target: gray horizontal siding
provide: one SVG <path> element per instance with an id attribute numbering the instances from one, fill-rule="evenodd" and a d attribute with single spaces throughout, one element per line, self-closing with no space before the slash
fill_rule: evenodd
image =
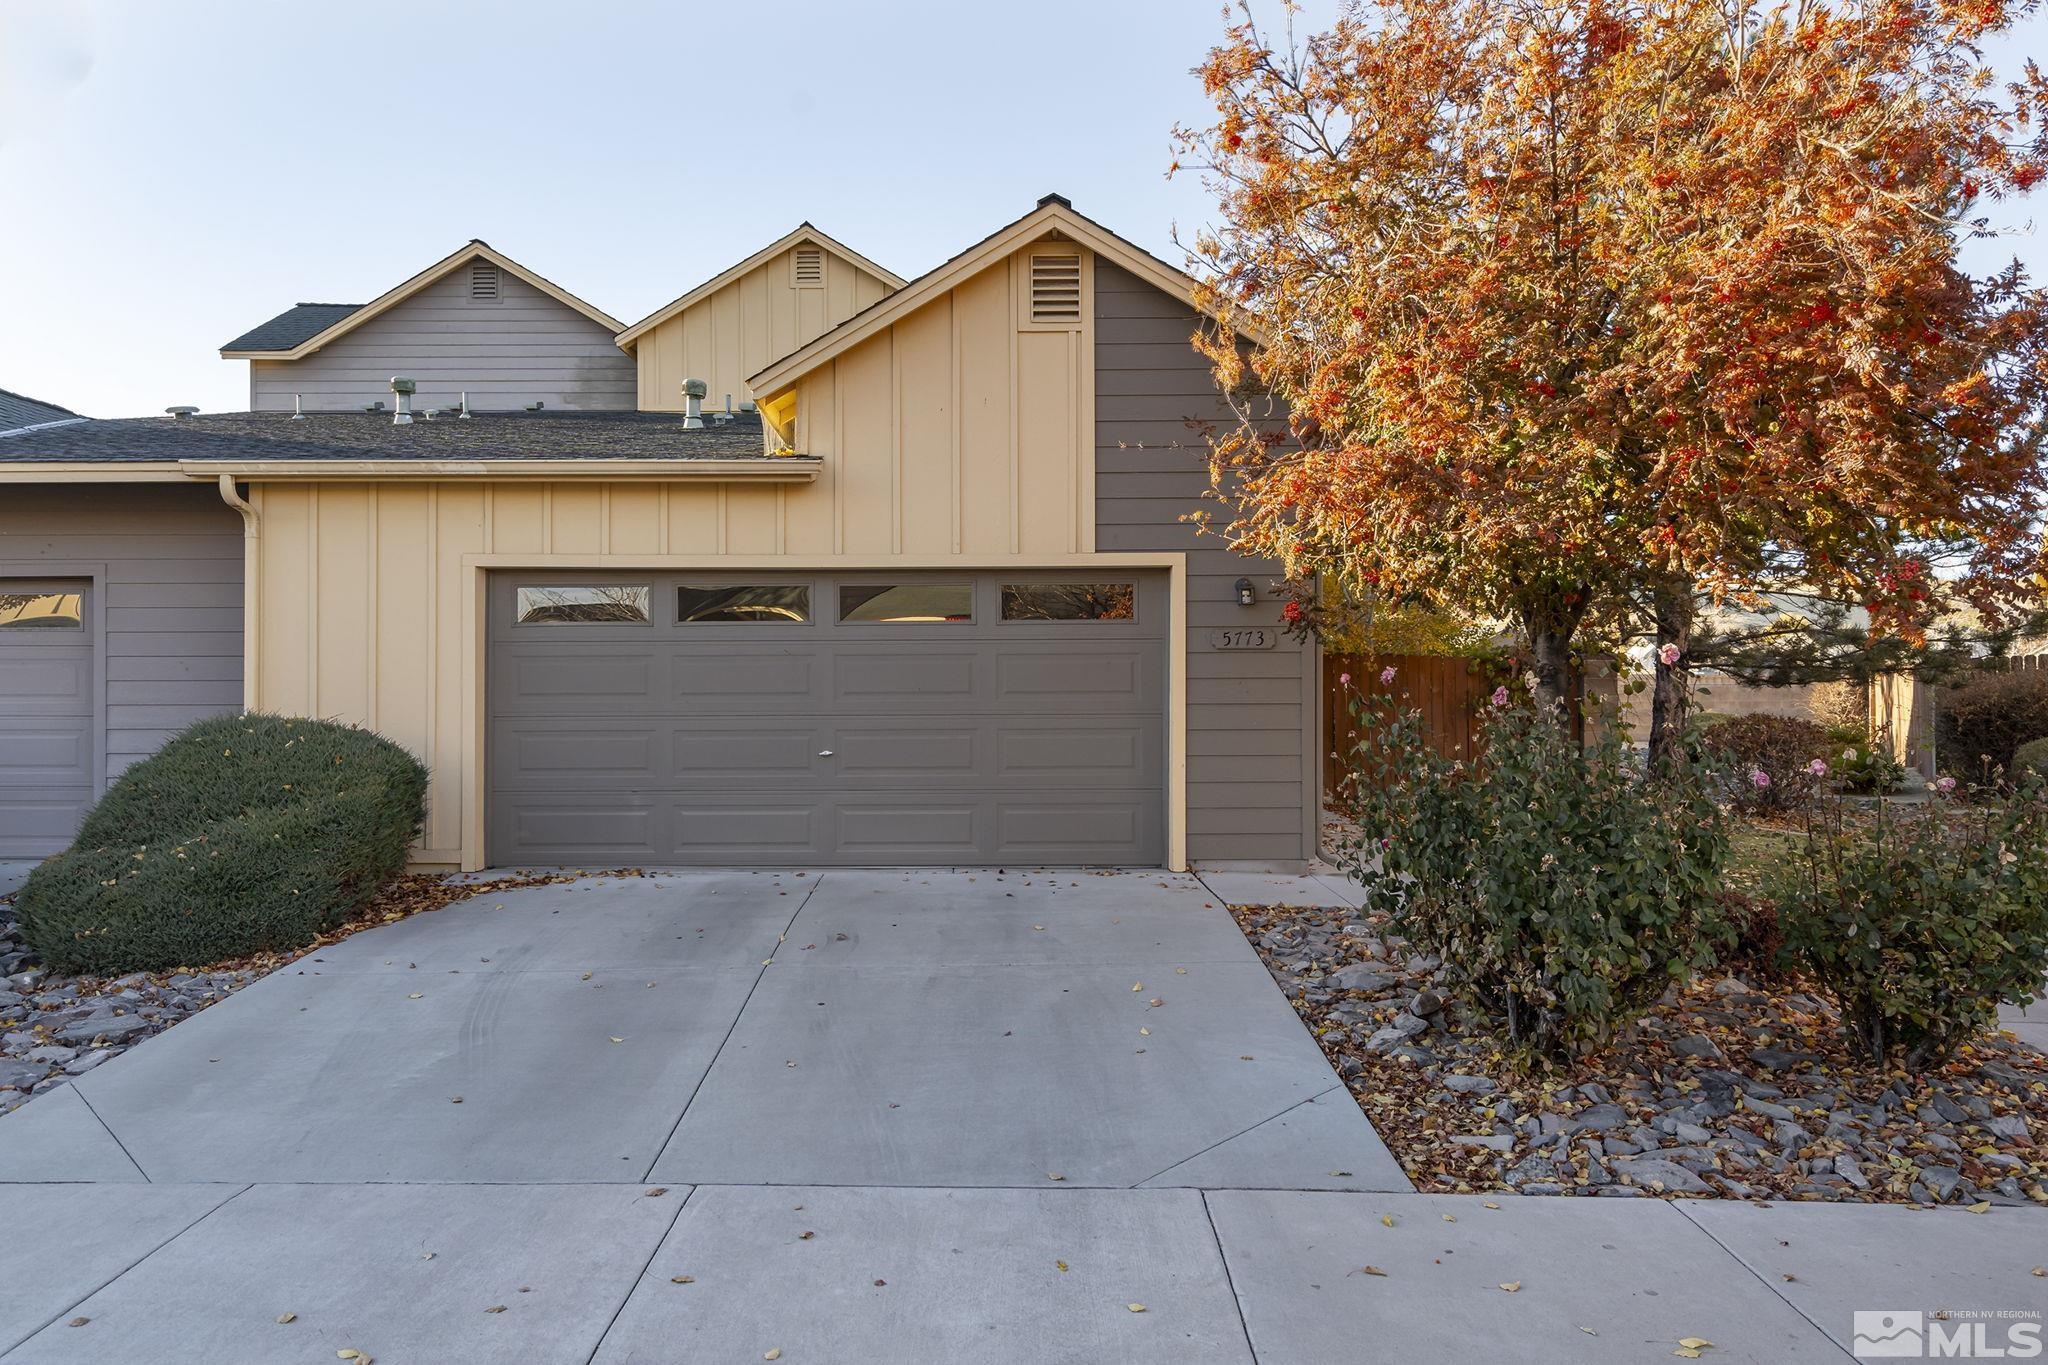
<path id="1" fill-rule="evenodd" d="M 251 410 L 290 411 L 297 393 L 308 411 L 352 410 L 381 399 L 390 405 L 389 378 L 402 374 L 419 382 L 415 407 L 453 407 L 465 390 L 476 410 L 513 410 L 541 401 L 551 408 L 586 410 L 633 410 L 637 400 L 634 360 L 618 349 L 609 330 L 507 272 L 501 272 L 501 300 L 477 303 L 468 298 L 469 270 L 464 266 L 319 350 L 297 361 L 251 361 Z"/>
<path id="2" fill-rule="evenodd" d="M 1208 363 L 1190 344 L 1197 320 L 1189 306 L 1098 258 L 1095 269 L 1097 549 L 1104 551 L 1182 551 L 1188 554 L 1188 853 L 1195 862 L 1297 865 L 1314 856 L 1316 805 L 1313 727 L 1317 658 L 1312 648 L 1285 639 L 1271 651 L 1219 651 L 1208 648 L 1207 632 L 1214 628 L 1280 624 L 1275 595 L 1278 566 L 1236 555 L 1215 535 L 1203 535 L 1180 518 L 1205 509 L 1225 521 L 1226 507 L 1210 497 L 1206 445 L 1199 424 L 1235 420 L 1213 382 Z M 1248 575 L 1259 586 L 1260 604 L 1250 610 L 1235 604 L 1234 582 Z"/>
<path id="3" fill-rule="evenodd" d="M 0 496 L 0 576 L 32 576 L 40 565 L 104 565 L 99 600 L 92 606 L 105 622 L 105 655 L 97 662 L 104 684 L 103 771 L 109 779 L 194 720 L 239 709 L 242 698 L 242 618 L 243 544 L 241 520 L 210 486 L 103 485 L 90 487 L 14 486 Z"/>

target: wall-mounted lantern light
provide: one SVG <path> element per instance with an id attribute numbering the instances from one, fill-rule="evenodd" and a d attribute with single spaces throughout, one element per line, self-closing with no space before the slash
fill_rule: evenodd
<path id="1" fill-rule="evenodd" d="M 1256 604 L 1256 593 L 1252 581 L 1247 577 L 1239 577 L 1234 586 L 1237 601 L 1240 606 L 1249 607 Z"/>

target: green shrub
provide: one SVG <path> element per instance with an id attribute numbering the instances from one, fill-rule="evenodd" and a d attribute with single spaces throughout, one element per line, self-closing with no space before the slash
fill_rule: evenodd
<path id="1" fill-rule="evenodd" d="M 1476 768 L 1443 758 L 1429 745 L 1419 712 L 1360 707 L 1354 757 L 1361 840 L 1343 851 L 1347 870 L 1365 886 L 1370 907 L 1387 911 L 1410 942 L 1443 959 L 1465 1000 L 1488 1013 L 1510 1050 L 1529 1061 L 1568 1058 L 1604 1045 L 1670 987 L 1710 960 L 1718 919 L 1715 900 L 1728 843 L 1724 818 L 1703 776 L 1648 783 L 1637 772 L 1617 728 L 1610 727 L 1588 748 L 1523 709 L 1502 706 L 1484 721 L 1485 758 Z"/>
<path id="2" fill-rule="evenodd" d="M 124 773 L 87 816 L 71 849 L 34 869 L 16 901 L 22 933 L 49 966 L 61 972 L 104 975 L 205 964 L 254 952 L 301 946 L 360 906 L 404 866 L 407 850 L 423 819 L 427 772 L 406 750 L 370 732 L 330 722 L 252 714 L 203 720 Z"/>
<path id="3" fill-rule="evenodd" d="M 2048 670 L 1978 671 L 1957 684 L 1939 690 L 1936 700 L 1936 747 L 1942 768 L 1965 782 L 1984 781 L 1988 768 L 2012 772 L 2016 750 L 2024 743 L 2048 736 Z"/>
<path id="4" fill-rule="evenodd" d="M 1720 753 L 1728 775 L 1728 793 L 1731 804 L 1739 811 L 1754 813 L 1788 810 L 1798 806 L 1817 788 L 1823 778 L 1811 770 L 1816 759 L 1826 763 L 1836 751 L 1827 726 L 1795 717 L 1749 715 L 1722 719 L 1709 729 L 1707 742 Z"/>
<path id="5" fill-rule="evenodd" d="M 1909 817 L 1884 808 L 1866 825 L 1851 824 L 1840 801 L 1815 802 L 1803 851 L 1771 881 L 1789 953 L 1838 1003 L 1851 1041 L 1874 1063 L 1920 1068 L 1939 1063 L 1972 1036 L 1994 1026 L 1999 1003 L 2023 1005 L 2041 991 L 2048 956 L 2048 781 L 2028 775 L 2017 790 L 1994 794 L 1973 810 L 1939 798 Z"/>
<path id="6" fill-rule="evenodd" d="M 2048 736 L 2025 743 L 2015 748 L 2011 771 L 2016 781 L 2029 771 L 2048 777 Z"/>

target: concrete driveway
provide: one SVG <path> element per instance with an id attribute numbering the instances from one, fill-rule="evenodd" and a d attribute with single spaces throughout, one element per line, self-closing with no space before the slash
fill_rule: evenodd
<path id="1" fill-rule="evenodd" d="M 1667 1358 L 1678 1336 L 1707 1336 L 1728 1360 L 1842 1360 L 1851 1299 L 1879 1307 L 1946 1301 L 2026 1309 L 2048 1284 L 2027 1274 L 2043 1222 L 1864 1208 L 1705 1209 L 1647 1200 L 1467 1200 L 1415 1194 L 1206 884 L 1166 873 L 682 873 L 509 891 L 361 934 L 258 983 L 0 1122 L 0 1356 L 22 1361 L 332 1361 L 349 1349 L 383 1361 L 844 1361 L 1263 1361 Z"/>

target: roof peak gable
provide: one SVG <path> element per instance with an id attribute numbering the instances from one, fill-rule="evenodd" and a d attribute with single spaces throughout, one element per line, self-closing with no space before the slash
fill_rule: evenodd
<path id="1" fill-rule="evenodd" d="M 1069 239 L 1199 310 L 1199 280 L 1075 210 L 1065 197 L 1049 193 L 1029 212 L 755 374 L 747 380 L 760 402 L 790 387 L 798 378 L 865 340 L 965 281 L 1037 242 L 1052 238 Z"/>
<path id="2" fill-rule="evenodd" d="M 616 319 L 488 245 L 483 239 L 472 238 L 454 251 L 366 304 L 352 306 L 352 311 L 333 320 L 312 334 L 283 347 L 244 345 L 287 316 L 289 311 L 221 348 L 222 358 L 295 360 L 319 350 L 446 277 L 449 273 L 480 257 L 616 335 L 622 325 Z M 297 308 L 338 308 L 348 306 L 300 303 Z"/>
<path id="3" fill-rule="evenodd" d="M 786 234 L 709 278 L 629 327 L 617 329 L 616 344 L 630 354 L 643 335 L 782 253 L 807 242 L 821 247 L 889 286 L 891 290 L 903 288 L 905 280 L 827 234 L 806 219 Z"/>

